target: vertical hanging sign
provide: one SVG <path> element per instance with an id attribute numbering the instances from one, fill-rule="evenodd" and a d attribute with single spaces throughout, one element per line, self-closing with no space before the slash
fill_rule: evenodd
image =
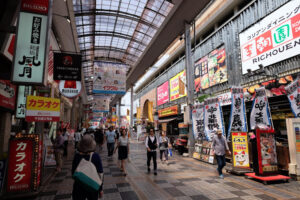
<path id="1" fill-rule="evenodd" d="M 300 83 L 299 76 L 296 80 L 286 87 L 285 86 L 286 93 L 287 91 L 287 96 L 289 100 L 291 108 L 296 118 L 299 117 L 300 117 Z"/>
<path id="2" fill-rule="evenodd" d="M 204 136 L 204 103 L 202 103 L 200 104 L 195 106 L 192 111 L 192 119 L 193 129 L 194 137 L 200 139 L 204 138 L 205 134 Z"/>
<path id="3" fill-rule="evenodd" d="M 228 136 L 228 138 L 230 134 L 229 133 L 234 132 L 247 132 L 247 124 L 245 112 L 245 104 L 244 99 L 243 88 L 241 87 L 232 87 L 231 90 L 232 95 L 231 96 L 232 101 L 231 108 L 230 123 L 229 123 Z"/>
<path id="4" fill-rule="evenodd" d="M 18 96 L 17 103 L 16 114 L 16 118 L 25 118 L 26 110 L 26 99 L 27 95 L 30 95 L 31 93 L 31 86 L 28 86 L 20 85 L 18 89 Z"/>
<path id="5" fill-rule="evenodd" d="M 225 133 L 223 123 L 222 112 L 220 104 L 217 97 L 216 98 L 212 98 L 205 101 L 204 104 L 204 123 L 206 140 L 211 141 L 214 136 L 213 134 L 218 130 L 221 130 L 224 137 L 225 135 Z"/>
<path id="6" fill-rule="evenodd" d="M 251 130 L 254 130 L 256 126 L 262 126 L 268 128 L 273 128 L 273 125 L 271 117 L 270 112 L 268 101 L 264 87 L 260 87 L 262 88 L 255 89 L 256 93 L 255 100 L 254 98 L 250 117 L 250 124 Z"/>
<path id="7" fill-rule="evenodd" d="M 49 0 L 39 1 L 41 0 L 22 0 L 21 4 L 21 8 L 18 19 L 17 31 L 15 49 L 15 53 L 13 62 L 13 66 L 12 81 L 16 83 L 31 84 L 41 85 L 45 85 L 46 81 L 45 74 L 47 74 L 48 67 L 44 67 L 48 65 L 48 54 L 49 46 L 48 48 L 49 27 L 50 21 L 48 16 L 49 12 Z"/>

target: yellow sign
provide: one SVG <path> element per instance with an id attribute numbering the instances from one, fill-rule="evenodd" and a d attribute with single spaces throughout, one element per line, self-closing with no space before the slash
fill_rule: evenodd
<path id="1" fill-rule="evenodd" d="M 173 101 L 179 98 L 183 97 L 187 95 L 186 86 L 186 74 L 185 70 L 181 72 L 177 74 L 177 75 L 170 79 L 170 100 Z"/>
<path id="2" fill-rule="evenodd" d="M 245 132 L 232 132 L 232 148 L 233 162 L 233 166 L 236 167 L 248 168 L 249 166 L 249 153 L 248 148 L 247 133 Z"/>
<path id="3" fill-rule="evenodd" d="M 60 112 L 60 99 L 52 98 L 43 97 L 37 96 L 27 96 L 26 107 L 27 110 L 34 110 L 51 111 L 56 111 Z"/>
<path id="4" fill-rule="evenodd" d="M 148 121 L 150 122 L 154 122 L 153 117 L 153 102 L 150 102 L 149 100 L 148 105 Z"/>
<path id="5" fill-rule="evenodd" d="M 136 117 L 138 121 L 141 117 L 141 108 L 139 107 L 137 107 L 137 112 Z"/>
<path id="6" fill-rule="evenodd" d="M 173 115 L 177 115 L 178 113 L 178 106 L 176 105 L 177 106 L 173 106 L 159 110 L 158 111 L 158 116 L 160 117 L 164 117 Z"/>

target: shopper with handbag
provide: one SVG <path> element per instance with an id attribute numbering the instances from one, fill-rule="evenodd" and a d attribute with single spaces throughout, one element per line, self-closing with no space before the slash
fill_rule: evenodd
<path id="1" fill-rule="evenodd" d="M 121 162 L 121 167 L 120 167 L 123 174 L 124 176 L 128 175 L 126 173 L 125 166 L 125 162 L 128 157 L 129 149 L 129 139 L 127 135 L 127 132 L 125 128 L 124 128 L 119 132 L 121 132 L 121 136 L 119 137 L 117 145 L 114 151 L 114 154 L 118 148 L 118 158 Z"/>
<path id="2" fill-rule="evenodd" d="M 163 130 L 159 139 L 159 143 L 160 155 L 160 159 L 162 163 L 166 162 L 168 165 L 168 152 L 169 140 L 164 131 Z"/>
<path id="3" fill-rule="evenodd" d="M 93 200 L 97 200 L 99 196 L 101 198 L 103 194 L 103 171 L 102 162 L 99 154 L 95 152 L 96 147 L 96 143 L 93 138 L 89 135 L 84 135 L 78 145 L 78 152 L 75 154 L 72 165 L 72 175 L 75 180 L 73 185 L 72 198 L 74 200 L 86 200 L 84 199 Z"/>

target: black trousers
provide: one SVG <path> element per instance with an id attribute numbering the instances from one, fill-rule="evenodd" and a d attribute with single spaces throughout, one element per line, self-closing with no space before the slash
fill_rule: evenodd
<path id="1" fill-rule="evenodd" d="M 62 155 L 67 156 L 68 142 L 69 141 L 64 141 L 64 154 Z"/>
<path id="2" fill-rule="evenodd" d="M 156 159 L 157 155 L 156 157 L 156 151 L 151 151 L 153 152 L 147 152 L 147 165 L 149 169 L 150 167 L 150 163 L 152 157 L 153 159 L 154 171 L 158 170 L 157 169 L 157 163 Z"/>
<path id="3" fill-rule="evenodd" d="M 114 143 L 107 143 L 107 146 L 108 156 L 112 156 L 113 155 L 114 147 Z"/>

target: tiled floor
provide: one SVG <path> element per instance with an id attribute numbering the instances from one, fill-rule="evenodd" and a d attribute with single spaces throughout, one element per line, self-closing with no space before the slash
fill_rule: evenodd
<path id="1" fill-rule="evenodd" d="M 169 160 L 169 165 L 163 164 L 158 160 L 158 175 L 154 176 L 153 171 L 148 175 L 146 168 L 146 152 L 143 144 L 133 140 L 130 149 L 130 157 L 127 164 L 127 176 L 125 177 L 121 174 L 118 166 L 117 155 L 114 155 L 113 160 L 108 160 L 106 154 L 106 149 L 100 152 L 103 164 L 105 177 L 104 182 L 104 195 L 103 199 L 112 200 L 126 200 L 145 199 L 154 200 L 167 199 L 188 200 L 225 199 L 230 200 L 241 199 L 250 200 L 261 199 L 265 200 L 272 199 L 300 199 L 300 182 L 292 181 L 288 183 L 280 183 L 265 185 L 257 181 L 246 179 L 242 176 L 237 176 L 229 174 L 225 174 L 225 179 L 219 179 L 216 170 L 216 166 L 200 162 L 191 158 L 184 158 L 176 155 Z M 71 199 L 72 187 L 73 181 L 71 175 L 71 160 L 66 160 L 62 172 L 58 173 L 43 190 L 37 199 L 43 200 L 64 199 Z"/>

